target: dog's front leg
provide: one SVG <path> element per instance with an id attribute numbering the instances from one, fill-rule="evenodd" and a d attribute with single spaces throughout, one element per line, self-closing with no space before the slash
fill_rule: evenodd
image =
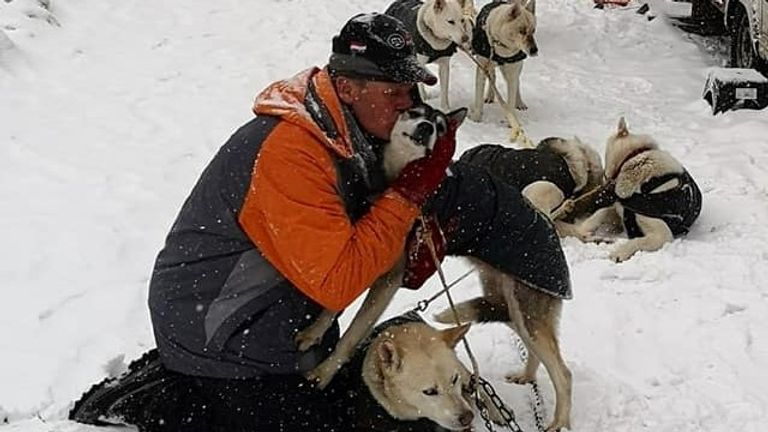
<path id="1" fill-rule="evenodd" d="M 304 329 L 298 332 L 294 340 L 299 351 L 305 351 L 319 342 L 323 336 L 333 323 L 338 313 L 327 310 L 323 310 L 316 320 L 310 325 Z"/>
<path id="2" fill-rule="evenodd" d="M 501 67 L 502 73 L 507 85 L 507 104 L 511 113 L 514 109 L 525 110 L 528 108 L 522 101 L 520 93 L 520 77 L 523 61 L 517 61 L 519 62 L 505 64 Z"/>
<path id="3" fill-rule="evenodd" d="M 442 57 L 436 60 L 438 66 L 438 72 L 440 87 L 440 105 L 442 110 L 447 111 L 450 109 L 449 102 L 449 90 L 450 68 L 450 57 Z"/>
<path id="4" fill-rule="evenodd" d="M 636 221 L 644 236 L 631 239 L 615 248 L 610 254 L 610 258 L 616 262 L 622 262 L 627 260 L 640 250 L 647 251 L 654 251 L 660 249 L 664 244 L 673 240 L 673 235 L 667 224 L 663 220 L 640 215 L 636 215 Z"/>
<path id="5" fill-rule="evenodd" d="M 484 94 L 486 81 L 486 73 L 484 69 L 488 67 L 489 59 L 479 58 L 478 61 L 479 63 L 476 68 L 475 81 L 475 89 L 474 102 L 472 107 L 470 110 L 468 115 L 471 120 L 477 122 L 481 122 L 483 115 Z"/>
<path id="6" fill-rule="evenodd" d="M 305 375 L 308 380 L 316 382 L 319 388 L 325 388 L 341 367 L 349 361 L 357 346 L 371 331 L 373 326 L 390 303 L 402 280 L 402 267 L 399 263 L 396 269 L 378 279 L 370 289 L 362 305 L 338 343 L 332 354 L 313 370 Z"/>

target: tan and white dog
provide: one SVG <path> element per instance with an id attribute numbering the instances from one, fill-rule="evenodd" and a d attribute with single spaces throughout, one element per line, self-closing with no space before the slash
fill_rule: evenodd
<path id="1" fill-rule="evenodd" d="M 473 51 L 479 63 L 476 71 L 474 103 L 470 110 L 469 116 L 472 121 L 482 122 L 484 102 L 491 103 L 496 98 L 491 86 L 495 86 L 496 67 L 498 67 L 507 85 L 507 109 L 513 116 L 516 109 L 523 110 L 527 108 L 520 95 L 520 78 L 524 58 L 538 55 L 538 49 L 534 36 L 536 28 L 535 7 L 535 0 L 530 0 L 524 5 L 521 0 L 512 0 L 508 2 L 495 1 L 485 5 L 480 11 L 476 19 L 472 42 Z M 490 72 L 490 84 L 486 90 L 486 70 Z"/>
<path id="2" fill-rule="evenodd" d="M 509 377 L 510 381 L 522 384 L 534 381 L 539 364 L 544 364 L 555 387 L 556 403 L 554 418 L 547 430 L 551 432 L 564 427 L 570 427 L 571 391 L 571 374 L 560 354 L 556 329 L 563 299 L 528 285 L 479 260 L 473 259 L 482 270 L 485 291 L 489 299 L 497 305 L 506 322 L 519 334 L 529 351 L 529 359 L 523 372 Z M 374 282 L 360 308 L 331 355 L 313 370 L 306 374 L 307 378 L 316 382 L 321 389 L 328 385 L 340 368 L 350 360 L 359 342 L 367 336 L 402 284 L 405 259 L 403 256 L 394 268 Z M 389 150 L 385 150 L 384 156 L 410 154 L 410 151 L 396 151 L 400 147 L 412 148 L 414 144 L 402 143 L 404 137 L 407 141 L 423 135 L 418 130 L 428 112 L 419 113 L 418 107 L 402 115 L 393 131 Z M 324 311 L 315 322 L 297 334 L 296 341 L 299 349 L 304 350 L 317 343 L 334 322 L 336 314 L 331 311 Z M 558 257 L 553 257 L 551 267 L 563 266 L 567 276 L 567 266 L 561 251 Z M 474 318 L 470 306 L 465 306 L 460 318 L 468 321 Z M 392 166 L 404 167 L 407 157 L 402 159 Z M 441 119 L 437 116 L 437 124 L 434 129 L 439 136 Z M 398 170 L 386 169 L 389 179 Z M 439 317 L 443 322 L 449 318 L 444 312 Z M 452 113 L 447 116 L 465 115 L 465 109 L 463 113 Z M 566 296 L 570 296 L 570 283 L 568 283 Z M 553 268 L 552 275 L 558 272 Z M 426 142 L 435 142 L 430 138 Z M 423 133 L 429 128 L 422 128 Z"/>
<path id="3" fill-rule="evenodd" d="M 603 169 L 600 156 L 594 149 L 576 137 L 569 139 L 551 137 L 540 141 L 534 149 L 517 149 L 495 144 L 483 144 L 475 146 L 461 155 L 460 160 L 475 165 L 482 166 L 501 179 L 514 186 L 540 211 L 551 219 L 554 211 L 560 207 L 566 200 L 573 200 L 601 185 L 603 176 Z M 553 220 L 558 233 L 561 237 L 577 235 L 574 224 L 562 220 Z M 579 217 L 578 212 L 572 211 L 570 217 Z"/>
<path id="4" fill-rule="evenodd" d="M 432 63 L 437 63 L 440 88 L 440 108 L 448 111 L 449 105 L 450 58 L 456 53 L 458 47 L 469 48 L 473 31 L 475 12 L 473 0 L 395 0 L 384 13 L 394 16 L 402 21 L 413 37 L 419 62 L 423 64 Z M 427 96 L 423 85 L 419 84 L 419 90 L 422 100 L 426 100 Z"/>
<path id="5" fill-rule="evenodd" d="M 439 331 L 416 317 L 404 315 L 389 320 L 377 326 L 372 336 L 358 350 L 349 366 L 340 373 L 344 374 L 344 387 L 348 389 L 350 381 L 355 384 L 357 394 L 347 408 L 354 411 L 354 430 L 466 430 L 471 426 L 474 416 L 468 393 L 471 374 L 457 356 L 454 350 L 457 344 L 469 329 L 469 325 L 458 326 Z M 391 418 L 380 415 L 378 407 L 382 407 Z M 364 386 L 369 395 L 362 391 Z"/>
<path id="6" fill-rule="evenodd" d="M 618 262 L 625 261 L 639 251 L 656 251 L 675 237 L 686 234 L 700 213 L 702 201 L 700 189 L 681 163 L 666 151 L 660 149 L 655 140 L 650 136 L 630 133 L 623 116 L 618 123 L 617 132 L 607 139 L 605 157 L 606 176 L 608 181 L 597 200 L 598 207 L 603 207 L 578 226 L 578 236 L 585 241 L 600 241 L 594 234 L 602 225 L 611 224 L 624 230 L 630 239 L 611 251 L 610 258 Z"/>

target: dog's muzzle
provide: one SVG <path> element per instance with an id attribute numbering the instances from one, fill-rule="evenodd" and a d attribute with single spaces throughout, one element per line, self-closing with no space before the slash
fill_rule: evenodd
<path id="1" fill-rule="evenodd" d="M 422 122 L 417 125 L 415 130 L 412 136 L 413 141 L 418 145 L 423 146 L 428 146 L 431 138 L 435 132 L 435 128 L 432 123 L 428 122 Z"/>

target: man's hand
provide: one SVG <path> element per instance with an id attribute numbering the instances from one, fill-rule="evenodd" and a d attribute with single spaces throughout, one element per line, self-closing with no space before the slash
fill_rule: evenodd
<path id="1" fill-rule="evenodd" d="M 447 131 L 438 139 L 432 152 L 427 156 L 411 162 L 404 167 L 400 174 L 392 183 L 391 187 L 407 199 L 420 207 L 438 187 L 446 175 L 446 170 L 452 159 L 456 146 L 456 131 L 458 127 L 458 123 L 450 122 Z"/>
<path id="2" fill-rule="evenodd" d="M 422 224 L 422 220 L 417 220 L 406 242 L 406 257 L 404 274 L 403 279 L 403 286 L 410 289 L 417 289 L 421 287 L 427 279 L 433 275 L 437 269 L 438 264 L 433 256 L 428 243 L 430 240 L 434 246 L 438 262 L 442 262 L 445 255 L 446 245 L 445 239 L 437 221 L 434 216 L 424 216 L 425 224 Z"/>

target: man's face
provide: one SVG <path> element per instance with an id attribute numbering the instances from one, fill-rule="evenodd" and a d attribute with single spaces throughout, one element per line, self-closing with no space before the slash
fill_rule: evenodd
<path id="1" fill-rule="evenodd" d="M 356 80 L 340 77 L 337 82 L 337 89 L 341 100 L 351 108 L 361 127 L 370 134 L 380 139 L 389 140 L 391 132 L 400 112 L 409 109 L 413 104 L 411 97 L 411 91 L 413 84 L 394 83 L 378 81 Z"/>

